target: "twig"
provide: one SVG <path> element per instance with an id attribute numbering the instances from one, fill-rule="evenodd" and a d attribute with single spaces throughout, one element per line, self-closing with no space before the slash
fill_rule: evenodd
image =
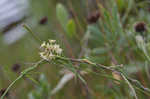
<path id="1" fill-rule="evenodd" d="M 121 71 L 115 68 L 113 67 L 115 66 L 107 66 L 100 64 L 94 63 L 89 60 L 85 59 L 75 59 L 69 58 L 58 56 L 57 55 L 55 59 L 59 59 L 66 62 L 72 61 L 71 62 L 83 63 L 98 67 L 103 68 L 101 69 L 109 70 L 113 72 L 114 71 L 120 73 L 124 79 L 126 81 L 133 92 L 134 95 L 136 99 L 138 99 L 136 95 L 135 91 L 132 86 L 128 80 L 129 80 L 137 86 L 141 88 L 145 91 L 149 92 L 150 94 L 150 89 L 146 88 L 142 85 L 136 80 L 128 77 L 126 78 Z M 29 72 L 37 68 L 39 65 L 40 64 L 44 62 L 44 60 L 42 59 L 33 66 L 26 69 L 22 72 L 21 71 L 21 75 L 15 80 L 10 84 L 2 96 L 1 99 L 4 99 L 4 97 L 11 87 L 19 80 L 25 76 L 23 75 L 25 75 Z M 53 89 L 53 94 L 55 93 L 63 87 L 65 83 L 69 81 L 68 79 L 62 79 L 61 82 L 62 83 L 58 86 L 57 87 L 54 91 Z M 72 78 L 72 76 L 67 77 L 69 76 L 66 77 L 70 79 Z M 119 67 L 123 65 L 118 65 Z M 48 62 L 50 61 L 45 61 Z"/>
<path id="2" fill-rule="evenodd" d="M 127 83 L 131 89 L 131 90 L 133 93 L 135 97 L 135 99 L 139 99 L 138 98 L 135 91 L 133 87 L 126 77 L 121 73 L 121 75 L 123 78 Z"/>
<path id="3" fill-rule="evenodd" d="M 116 69 L 116 68 L 121 66 L 122 68 L 122 65 L 117 65 L 116 67 L 115 69 L 113 65 L 113 67 L 111 66 L 107 66 L 100 64 L 94 63 L 86 59 L 76 59 L 68 58 L 60 57 L 56 57 L 58 58 L 62 59 L 61 60 L 75 62 L 83 63 L 91 65 L 102 68 L 103 69 L 117 72 L 122 74 L 122 72 Z M 137 86 L 141 88 L 145 91 L 149 92 L 150 94 L 150 89 L 148 88 L 146 88 L 138 81 L 129 77 L 127 77 L 127 80 L 131 81 L 133 83 Z"/>
<path id="4" fill-rule="evenodd" d="M 61 60 L 74 62 L 83 63 L 95 66 L 99 67 L 103 69 L 114 71 L 116 71 L 113 65 L 113 67 L 111 66 L 109 66 L 111 67 L 100 64 L 94 63 L 86 59 L 74 59 L 70 58 L 60 57 L 58 56 L 57 58 L 61 59 Z M 116 65 L 120 67 L 122 65 Z M 117 68 L 117 67 L 116 66 L 116 68 Z"/>
<path id="5" fill-rule="evenodd" d="M 129 77 L 126 78 L 132 82 L 132 83 L 137 84 L 135 85 L 141 88 L 145 91 L 149 92 L 150 94 L 150 89 L 148 88 L 146 88 L 138 81 Z"/>

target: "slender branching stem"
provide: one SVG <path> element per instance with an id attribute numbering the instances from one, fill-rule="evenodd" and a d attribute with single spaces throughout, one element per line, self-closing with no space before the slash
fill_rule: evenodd
<path id="1" fill-rule="evenodd" d="M 87 59 L 77 59 L 69 58 L 58 56 L 57 57 L 56 55 L 55 60 L 61 60 L 65 62 L 70 62 L 68 61 L 72 62 L 81 63 L 88 64 L 92 66 L 99 67 L 102 69 L 108 70 L 114 72 L 114 71 L 120 73 L 118 74 L 122 74 L 121 75 L 128 84 L 129 86 L 132 90 L 136 99 L 138 99 L 136 95 L 135 91 L 130 83 L 131 82 L 135 85 L 139 87 L 145 91 L 150 92 L 150 89 L 146 88 L 136 80 L 133 79 L 128 77 L 125 77 L 121 71 L 117 69 L 119 68 L 123 66 L 124 65 L 109 66 L 107 66 L 100 64 L 95 63 Z M 16 82 L 22 78 L 28 73 L 33 70 L 37 68 L 41 63 L 45 62 L 49 62 L 51 61 L 46 61 L 43 59 L 39 61 L 35 64 L 35 65 L 24 70 L 18 78 L 17 76 L 17 79 L 12 82 L 8 87 L 2 96 L 1 99 L 4 99 L 4 97 L 10 89 Z"/>
<path id="2" fill-rule="evenodd" d="M 122 65 L 111 66 L 107 66 L 100 64 L 94 63 L 87 59 L 74 59 L 70 58 L 60 57 L 59 56 L 56 58 L 62 59 L 60 60 L 75 62 L 83 63 L 98 67 L 99 67 L 106 70 L 118 72 L 120 74 L 122 74 L 122 72 L 116 69 L 121 67 L 124 65 L 120 64 Z M 132 78 L 128 77 L 125 78 L 136 86 L 141 88 L 143 90 L 150 93 L 150 89 L 149 88 L 145 88 L 140 82 Z"/>
<path id="3" fill-rule="evenodd" d="M 87 59 L 75 59 L 63 57 L 57 56 L 57 58 L 58 58 L 65 61 L 69 61 L 73 62 L 84 63 L 95 66 L 99 67 L 103 69 L 114 71 L 116 71 L 115 68 L 122 67 L 124 65 L 120 64 L 122 65 L 111 66 L 107 66 L 100 64 L 94 63 Z"/>
<path id="4" fill-rule="evenodd" d="M 12 89 L 12 87 L 16 82 L 22 78 L 28 73 L 35 69 L 42 63 L 43 63 L 44 60 L 43 59 L 38 62 L 33 66 L 26 69 L 22 72 L 21 71 L 21 75 L 14 80 L 8 87 L 4 93 L 1 97 L 1 99 L 4 99 L 5 96 L 10 89 L 11 87 Z"/>
<path id="5" fill-rule="evenodd" d="M 25 24 L 23 24 L 23 26 L 30 34 L 31 32 L 31 34 L 36 41 L 40 43 L 42 42 L 41 39 L 36 36 L 34 32 L 33 34 L 33 32 L 30 28 L 30 27 Z"/>
<path id="6" fill-rule="evenodd" d="M 138 98 L 135 91 L 133 87 L 126 77 L 121 73 L 121 75 L 126 82 L 129 86 L 134 95 L 135 99 L 139 99 Z"/>

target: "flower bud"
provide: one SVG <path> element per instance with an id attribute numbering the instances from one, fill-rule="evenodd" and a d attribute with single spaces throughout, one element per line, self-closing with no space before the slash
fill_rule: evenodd
<path id="1" fill-rule="evenodd" d="M 142 49 L 142 46 L 145 46 L 144 38 L 140 35 L 138 35 L 135 37 L 136 41 L 136 42 L 139 48 Z"/>
<path id="2" fill-rule="evenodd" d="M 146 29 L 146 24 L 143 22 L 140 22 L 136 23 L 134 27 L 136 32 L 141 32 L 139 33 L 144 32 L 148 29 Z"/>
<path id="3" fill-rule="evenodd" d="M 91 24 L 96 23 L 98 20 L 100 16 L 100 12 L 98 11 L 94 11 L 96 12 L 89 13 L 87 19 L 88 23 Z"/>

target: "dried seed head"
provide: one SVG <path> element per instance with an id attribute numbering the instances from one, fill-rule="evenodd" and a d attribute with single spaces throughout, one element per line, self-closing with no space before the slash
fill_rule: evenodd
<path id="1" fill-rule="evenodd" d="M 98 20 L 100 16 L 100 12 L 98 11 L 94 11 L 96 12 L 92 12 L 88 14 L 87 19 L 88 23 L 91 24 L 96 23 Z"/>
<path id="2" fill-rule="evenodd" d="M 21 66 L 19 65 L 21 64 L 14 64 L 12 67 L 12 71 L 17 72 L 18 72 Z"/>
<path id="3" fill-rule="evenodd" d="M 148 12 L 150 12 L 150 6 L 148 9 Z"/>
<path id="4" fill-rule="evenodd" d="M 40 18 L 39 24 L 43 25 L 47 23 L 48 19 L 46 16 L 44 17 L 41 19 Z"/>
<path id="5" fill-rule="evenodd" d="M 6 90 L 5 88 L 4 88 L 0 90 L 0 97 L 3 95 Z M 5 95 L 8 96 L 10 94 L 8 93 Z"/>
<path id="6" fill-rule="evenodd" d="M 72 10 L 71 8 L 69 11 L 69 19 L 71 19 L 75 17 L 75 15 L 73 11 Z"/>
<path id="7" fill-rule="evenodd" d="M 144 32 L 148 29 L 146 29 L 146 24 L 143 22 L 139 22 L 137 23 L 136 23 L 134 27 L 136 32 Z"/>
<path id="8" fill-rule="evenodd" d="M 44 41 L 41 45 L 42 52 L 39 53 L 41 57 L 42 58 L 46 60 L 56 59 L 55 58 L 55 57 L 61 55 L 62 51 L 62 50 L 58 44 L 56 44 L 56 40 L 50 40 L 47 42 Z"/>

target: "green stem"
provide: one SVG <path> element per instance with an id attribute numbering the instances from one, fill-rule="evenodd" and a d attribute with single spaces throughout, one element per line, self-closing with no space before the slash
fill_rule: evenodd
<path id="1" fill-rule="evenodd" d="M 34 34 L 36 33 L 32 33 L 34 32 L 30 29 L 30 27 L 24 24 L 23 26 L 27 31 L 31 33 L 31 34 L 35 40 L 41 43 L 42 41 Z"/>
<path id="2" fill-rule="evenodd" d="M 1 97 L 1 99 L 4 99 L 5 96 L 11 87 L 19 80 L 24 76 L 22 75 L 18 76 L 20 77 L 16 77 L 18 78 L 14 80 L 8 87 L 4 93 Z"/>
<path id="3" fill-rule="evenodd" d="M 142 44 L 142 49 L 144 54 L 150 63 L 150 58 L 145 47 L 145 43 L 143 46 Z"/>
<path id="4" fill-rule="evenodd" d="M 5 96 L 12 86 L 19 80 L 25 76 L 23 75 L 25 75 L 29 72 L 35 69 L 40 65 L 38 64 L 40 64 L 45 60 L 41 60 L 38 62 L 33 66 L 26 69 L 22 72 L 21 71 L 21 75 L 14 80 L 8 87 L 4 93 L 1 97 L 1 99 L 4 99 Z"/>

